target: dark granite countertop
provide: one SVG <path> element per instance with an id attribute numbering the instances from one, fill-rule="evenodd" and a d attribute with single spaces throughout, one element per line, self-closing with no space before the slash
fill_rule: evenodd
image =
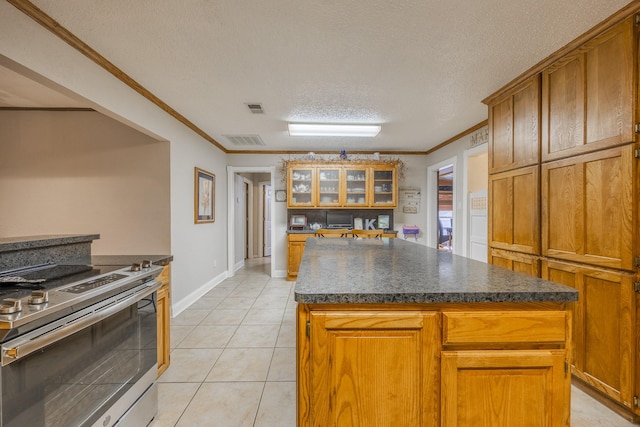
<path id="1" fill-rule="evenodd" d="M 485 302 L 569 302 L 578 300 L 578 292 L 572 288 L 434 249 L 418 244 L 392 238 L 355 240 L 351 239 L 328 239 L 308 238 L 294 289 L 296 302 L 309 304 L 332 303 L 356 304 L 377 303 L 462 303 Z"/>
<path id="2" fill-rule="evenodd" d="M 6 252 L 45 247 L 55 245 L 64 245 L 82 242 L 90 242 L 100 238 L 100 234 L 84 234 L 82 235 L 41 235 L 16 237 L 0 238 L 0 252 Z"/>
<path id="3" fill-rule="evenodd" d="M 135 263 L 139 263 L 143 260 L 149 260 L 156 265 L 164 266 L 173 261 L 173 255 L 93 255 L 91 258 L 91 264 L 97 266 L 112 266 L 114 265 L 129 266 Z"/>

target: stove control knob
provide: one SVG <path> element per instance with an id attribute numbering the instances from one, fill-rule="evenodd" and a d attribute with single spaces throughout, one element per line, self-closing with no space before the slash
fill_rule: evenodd
<path id="1" fill-rule="evenodd" d="M 133 263 L 130 269 L 130 271 L 134 272 L 137 271 L 141 271 L 141 264 L 139 263 Z"/>
<path id="2" fill-rule="evenodd" d="M 143 260 L 141 266 L 143 269 L 147 269 L 151 267 L 152 264 L 150 260 Z"/>
<path id="3" fill-rule="evenodd" d="M 10 314 L 20 312 L 22 308 L 21 300 L 17 299 L 10 298 L 6 298 L 0 305 L 0 314 Z"/>
<path id="4" fill-rule="evenodd" d="M 35 305 L 47 303 L 49 300 L 48 296 L 48 292 L 44 290 L 33 290 L 28 300 L 29 305 L 30 304 L 34 304 Z"/>

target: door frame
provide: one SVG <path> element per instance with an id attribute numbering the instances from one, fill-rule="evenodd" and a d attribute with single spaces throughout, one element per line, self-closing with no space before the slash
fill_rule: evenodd
<path id="1" fill-rule="evenodd" d="M 265 211 L 264 200 L 265 188 L 267 185 L 271 187 L 272 194 L 271 198 L 273 198 L 274 193 L 271 181 L 260 181 L 258 184 L 260 196 L 259 200 L 258 213 L 260 219 L 258 222 L 258 239 L 257 244 L 259 249 L 257 253 L 263 257 L 265 256 L 264 243 L 264 216 Z M 272 224 L 272 231 L 273 229 L 273 217 L 271 218 Z M 273 239 L 271 242 L 272 246 L 273 246 Z M 274 211 L 271 211 L 272 216 Z M 271 252 L 273 253 L 273 247 Z"/>
<path id="2" fill-rule="evenodd" d="M 454 156 L 427 167 L 427 193 L 426 198 L 427 206 L 426 245 L 434 248 L 438 248 L 437 237 L 438 233 L 437 229 L 438 197 L 438 173 L 441 168 L 452 165 L 453 172 L 453 181 L 452 220 L 454 225 L 452 242 L 453 246 L 453 253 L 458 255 L 462 254 L 460 244 L 461 239 L 460 232 L 456 231 L 457 229 L 464 230 L 458 225 L 459 211 L 457 208 L 457 202 L 459 191 L 460 180 L 458 166 L 458 157 Z"/>
<path id="3" fill-rule="evenodd" d="M 234 265 L 234 259 L 235 245 L 234 236 L 236 224 L 235 223 L 234 211 L 236 194 L 235 193 L 235 181 L 234 176 L 238 173 L 270 173 L 272 189 L 276 183 L 274 182 L 276 170 L 275 166 L 250 167 L 232 166 L 227 166 L 227 231 L 228 235 L 227 260 L 227 274 L 229 278 L 235 276 Z M 275 271 L 277 253 L 272 249 L 271 264 L 270 268 L 272 277 Z M 275 221 L 275 198 L 272 198 L 271 202 L 272 216 L 272 220 Z M 272 242 L 275 242 L 275 227 L 272 227 L 271 236 Z"/>

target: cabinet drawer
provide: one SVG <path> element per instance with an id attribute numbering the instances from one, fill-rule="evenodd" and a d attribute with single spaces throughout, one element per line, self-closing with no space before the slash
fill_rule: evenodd
<path id="1" fill-rule="evenodd" d="M 443 312 L 443 345 L 468 344 L 538 343 L 564 343 L 566 336 L 566 313 L 562 311 L 543 311 L 539 312 L 477 312 L 473 313 L 461 312 Z"/>

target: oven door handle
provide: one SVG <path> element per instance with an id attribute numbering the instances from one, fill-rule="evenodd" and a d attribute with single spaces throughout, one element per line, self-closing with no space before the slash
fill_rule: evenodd
<path id="1" fill-rule="evenodd" d="M 120 300 L 114 298 L 114 302 L 99 308 L 89 314 L 70 321 L 64 325 L 30 339 L 26 339 L 12 343 L 6 347 L 2 345 L 2 359 L 0 365 L 5 366 L 47 346 L 55 343 L 79 331 L 97 323 L 103 320 L 125 308 L 134 304 L 158 290 L 161 286 L 160 282 L 153 281 L 146 284 L 146 286 L 138 291 Z"/>

